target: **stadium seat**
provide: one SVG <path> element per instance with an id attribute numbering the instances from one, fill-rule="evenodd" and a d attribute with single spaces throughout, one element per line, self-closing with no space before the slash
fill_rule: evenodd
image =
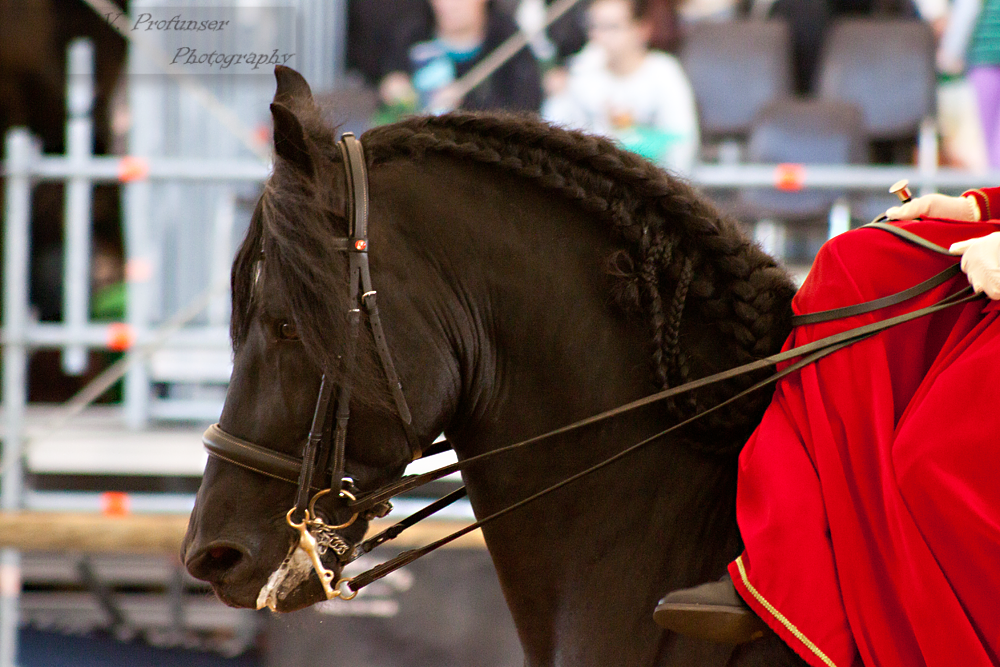
<path id="1" fill-rule="evenodd" d="M 788 98 L 768 104 L 755 118 L 748 143 L 748 162 L 769 164 L 820 164 L 833 165 L 862 164 L 866 162 L 868 153 L 861 109 L 852 103 L 835 100 L 807 100 Z M 759 189 L 753 188 L 740 191 L 735 209 L 741 217 L 759 223 L 755 233 L 768 251 L 780 257 L 786 256 L 784 222 L 800 223 L 829 220 L 831 230 L 834 226 L 834 215 L 847 215 L 844 193 L 834 190 L 785 191 L 774 188 Z M 789 254 L 793 260 L 801 256 L 809 260 L 816 249 L 811 246 Z M 824 229 L 817 240 L 820 244 L 830 234 Z M 760 238 L 761 234 L 777 236 L 779 240 Z"/>
<path id="2" fill-rule="evenodd" d="M 719 23 L 708 22 L 694 26 L 690 34 L 686 36 L 680 54 L 680 59 L 693 87 L 698 106 L 704 157 L 718 155 L 720 145 L 737 146 L 736 150 L 722 151 L 732 161 L 750 131 L 753 119 L 762 108 L 772 101 L 791 95 L 792 87 L 790 33 L 786 23 L 779 20 L 735 20 Z"/>
<path id="3" fill-rule="evenodd" d="M 928 23 L 918 20 L 854 19 L 840 19 L 833 25 L 826 41 L 817 81 L 816 96 L 821 99 L 841 100 L 854 103 L 863 111 L 866 134 L 873 140 L 889 140 L 915 138 L 920 131 L 921 123 L 933 113 L 935 100 L 934 35 Z"/>
<path id="4" fill-rule="evenodd" d="M 863 112 L 865 133 L 870 141 L 885 152 L 873 160 L 881 162 L 912 163 L 915 144 L 918 164 L 922 171 L 931 171 L 937 167 L 938 145 L 934 118 L 936 87 L 933 31 L 926 22 L 911 19 L 845 18 L 837 21 L 829 31 L 819 68 L 815 94 L 819 99 L 848 101 L 857 105 Z M 853 206 L 860 222 L 866 222 L 896 202 L 891 195 L 854 196 Z"/>

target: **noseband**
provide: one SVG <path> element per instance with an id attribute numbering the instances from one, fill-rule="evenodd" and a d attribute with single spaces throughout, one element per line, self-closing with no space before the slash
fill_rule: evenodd
<path id="1" fill-rule="evenodd" d="M 350 227 L 348 236 L 333 239 L 337 250 L 348 253 L 351 303 L 347 313 L 348 336 L 346 349 L 342 355 L 337 387 L 325 372 L 322 377 L 309 433 L 301 458 L 286 455 L 227 433 L 217 424 L 210 426 L 203 436 L 203 443 L 210 455 L 249 470 L 298 485 L 295 504 L 287 515 L 288 524 L 300 533 L 300 544 L 310 556 L 329 599 L 340 596 L 340 588 L 330 586 L 334 574 L 322 566 L 314 534 L 321 534 L 342 560 L 350 546 L 333 531 L 349 526 L 360 516 L 356 511 L 346 522 L 336 526 L 328 526 L 315 514 L 316 499 L 335 491 L 347 502 L 355 502 L 357 492 L 353 479 L 346 475 L 345 453 L 353 375 L 356 368 L 362 309 L 366 313 L 382 368 L 413 458 L 420 458 L 422 454 L 419 440 L 411 424 L 412 418 L 383 331 L 369 269 L 367 228 L 369 195 L 366 166 L 361 143 L 350 133 L 344 133 L 339 144 L 347 175 L 347 217 Z M 392 506 L 386 500 L 361 512 L 368 519 L 386 515 Z"/>

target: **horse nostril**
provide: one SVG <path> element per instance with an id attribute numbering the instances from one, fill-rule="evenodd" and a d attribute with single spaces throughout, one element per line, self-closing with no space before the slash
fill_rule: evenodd
<path id="1" fill-rule="evenodd" d="M 209 557 L 217 561 L 221 561 L 225 559 L 232 559 L 234 553 L 238 559 L 239 555 L 235 550 L 228 547 L 218 546 L 213 548 L 209 549 L 208 554 Z"/>
<path id="2" fill-rule="evenodd" d="M 224 546 L 217 546 L 209 550 L 208 556 L 213 562 L 213 567 L 221 571 L 227 571 L 233 568 L 242 558 L 242 554 L 236 549 Z"/>
<path id="3" fill-rule="evenodd" d="M 233 569 L 238 565 L 243 558 L 244 554 L 242 550 L 233 546 L 222 544 L 210 545 L 199 551 L 187 560 L 186 566 L 189 572 L 196 578 L 214 583 L 221 581 Z"/>

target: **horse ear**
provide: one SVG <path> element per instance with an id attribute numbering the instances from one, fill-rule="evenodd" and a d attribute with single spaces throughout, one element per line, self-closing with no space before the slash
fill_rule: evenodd
<path id="1" fill-rule="evenodd" d="M 290 107 L 296 104 L 301 104 L 307 106 L 313 103 L 311 89 L 302 75 L 293 69 L 281 65 L 277 65 L 274 72 L 277 83 L 277 87 L 273 101 Z"/>
<path id="2" fill-rule="evenodd" d="M 281 158 L 294 165 L 307 174 L 312 175 L 314 171 L 313 159 L 308 147 L 304 129 L 299 120 L 291 110 L 282 104 L 275 102 L 270 105 L 273 120 L 275 152 Z"/>

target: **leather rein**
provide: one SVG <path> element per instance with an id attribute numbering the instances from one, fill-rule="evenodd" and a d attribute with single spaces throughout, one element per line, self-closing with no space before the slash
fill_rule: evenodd
<path id="1" fill-rule="evenodd" d="M 309 556 L 328 598 L 352 599 L 360 589 L 432 551 L 573 482 L 614 463 L 681 428 L 783 378 L 836 351 L 892 327 L 984 296 L 967 287 L 930 306 L 835 334 L 747 364 L 670 388 L 537 436 L 417 475 L 410 475 L 362 495 L 345 472 L 345 451 L 352 377 L 355 366 L 362 308 L 366 313 L 380 361 L 414 460 L 451 448 L 445 439 L 422 451 L 384 334 L 370 277 L 367 252 L 368 182 L 362 146 L 353 134 L 345 133 L 339 144 L 347 172 L 349 236 L 335 239 L 338 249 L 348 253 L 350 290 L 353 301 L 348 312 L 348 344 L 342 357 L 335 402 L 333 381 L 323 374 L 310 430 L 300 459 L 228 434 L 216 424 L 207 429 L 202 439 L 209 455 L 266 476 L 298 485 L 295 504 L 285 519 L 300 535 L 299 545 Z M 385 516 L 391 509 L 390 499 L 493 457 L 515 452 L 538 442 L 595 424 L 702 387 L 783 363 L 794 362 L 722 402 L 645 439 L 599 463 L 427 545 L 407 552 L 356 576 L 333 583 L 334 574 L 322 564 L 321 555 L 331 550 L 342 567 L 466 495 L 463 486 L 374 536 L 352 546 L 337 533 L 360 517 L 368 519 Z M 860 304 L 792 317 L 792 327 L 866 314 L 907 301 L 942 284 L 961 273 L 957 263 L 919 284 L 889 296 Z M 316 514 L 315 501 L 336 489 L 352 516 L 343 524 L 329 526 Z M 949 255 L 948 250 L 894 225 L 877 222 L 867 225 L 888 232 L 940 254 Z"/>

